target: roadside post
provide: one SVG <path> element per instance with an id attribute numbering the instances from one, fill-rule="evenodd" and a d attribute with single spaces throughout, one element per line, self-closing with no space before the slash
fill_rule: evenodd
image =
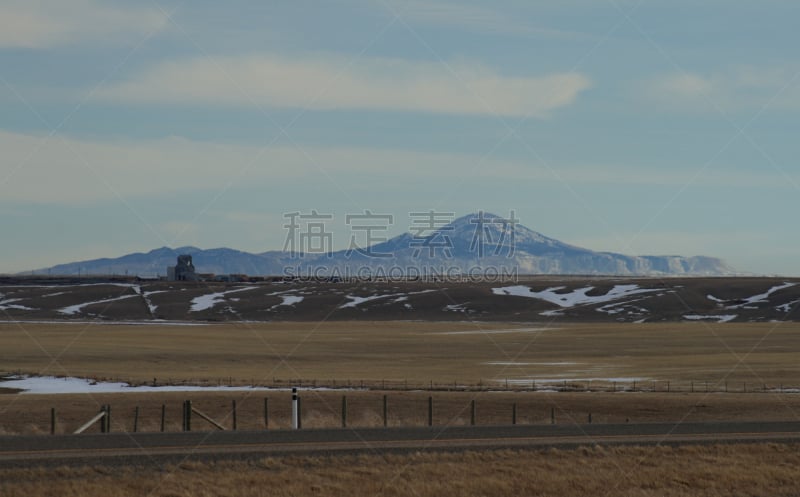
<path id="1" fill-rule="evenodd" d="M 297 388 L 293 386 L 292 391 L 292 429 L 296 431 L 299 427 L 299 418 L 298 403 L 298 399 Z"/>

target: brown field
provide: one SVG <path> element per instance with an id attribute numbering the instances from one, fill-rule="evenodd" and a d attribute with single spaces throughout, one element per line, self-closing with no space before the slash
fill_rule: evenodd
<path id="1" fill-rule="evenodd" d="M 272 385 L 277 380 L 285 386 L 300 379 L 317 385 L 360 386 L 361 381 L 413 387 L 459 385 L 504 385 L 506 379 L 524 389 L 546 381 L 609 388 L 614 380 L 630 388 L 632 379 L 639 378 L 639 388 L 667 389 L 689 391 L 692 381 L 696 390 L 722 390 L 739 391 L 800 385 L 800 323 L 713 324 L 709 323 L 619 324 L 560 324 L 554 326 L 512 323 L 418 322 L 403 321 L 375 322 L 360 321 L 316 323 L 233 323 L 202 326 L 79 324 L 0 324 L 0 368 L 8 372 L 121 380 L 136 383 L 171 383 Z"/>
<path id="2" fill-rule="evenodd" d="M 408 455 L 270 458 L 251 463 L 187 463 L 162 469 L 130 468 L 80 468 L 0 470 L 0 495 L 7 497 L 26 497 L 34 495 L 82 496 L 220 496 L 293 496 L 310 495 L 349 496 L 372 495 L 403 496 L 563 496 L 714 496 L 731 495 L 776 497 L 797 495 L 800 490 L 800 455 L 796 446 L 775 444 L 714 446 L 586 448 L 573 451 L 499 451 L 456 454 L 419 453 Z"/>
<path id="3" fill-rule="evenodd" d="M 477 400 L 480 424 L 510 423 L 511 404 L 518 403 L 519 423 L 548 423 L 551 408 L 556 409 L 558 422 L 585 422 L 591 412 L 595 422 L 770 420 L 795 420 L 800 412 L 800 395 L 776 389 L 800 386 L 800 367 L 796 352 L 800 347 L 800 324 L 573 324 L 547 328 L 513 323 L 337 322 L 333 323 L 249 323 L 191 326 L 41 324 L 1 325 L 0 365 L 9 372 L 86 377 L 139 383 L 252 384 L 271 386 L 365 386 L 387 391 L 390 396 L 390 425 L 413 425 L 426 423 L 427 392 L 406 391 L 434 387 L 437 424 L 464 424 L 469 418 L 469 400 Z M 140 406 L 140 431 L 159 429 L 161 404 L 167 406 L 167 430 L 178 429 L 181 401 L 192 398 L 198 408 L 229 425 L 231 400 L 238 400 L 240 429 L 263 429 L 263 398 L 271 397 L 271 427 L 288 426 L 288 392 L 182 393 L 59 395 L 32 395 L 0 394 L 0 430 L 7 433 L 49 432 L 50 407 L 57 407 L 60 432 L 73 430 L 105 404 L 113 405 L 115 430 L 132 430 L 134 408 Z M 352 425 L 371 426 L 382 424 L 382 392 L 339 392 L 304 392 L 304 424 L 310 428 L 340 425 L 341 394 L 348 394 Z M 592 388 L 596 392 L 541 393 L 549 378 L 555 387 L 577 390 Z M 609 391 L 633 388 L 632 378 L 637 378 L 637 393 Z M 486 392 L 506 388 L 506 378 L 513 393 Z"/>

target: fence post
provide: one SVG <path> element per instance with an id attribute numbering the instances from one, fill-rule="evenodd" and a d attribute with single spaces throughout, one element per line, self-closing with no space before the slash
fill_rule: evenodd
<path id="1" fill-rule="evenodd" d="M 292 429 L 299 429 L 299 418 L 298 399 L 297 388 L 292 388 Z"/>
<path id="2" fill-rule="evenodd" d="M 56 431 L 56 410 L 53 406 L 53 408 L 51 408 L 50 417 L 50 431 L 51 435 L 54 435 Z"/>
<path id="3" fill-rule="evenodd" d="M 592 414 L 593 413 L 589 412 L 588 417 L 588 423 L 591 424 L 592 424 Z"/>
<path id="4" fill-rule="evenodd" d="M 106 427 L 107 413 L 106 409 L 107 405 L 102 405 L 100 409 L 100 412 L 104 413 L 104 415 L 100 420 L 100 432 L 103 433 L 107 433 Z"/>
<path id="5" fill-rule="evenodd" d="M 384 427 L 388 427 L 388 397 L 385 393 L 383 396 L 383 423 Z"/>
<path id="6" fill-rule="evenodd" d="M 192 400 L 187 400 L 184 404 L 184 431 L 190 432 L 191 430 L 192 404 Z"/>
<path id="7" fill-rule="evenodd" d="M 162 403 L 161 414 L 160 432 L 165 432 L 165 427 L 166 409 L 166 405 Z"/>
<path id="8" fill-rule="evenodd" d="M 237 429 L 237 410 L 236 399 L 232 400 L 232 430 L 236 431 Z"/>
<path id="9" fill-rule="evenodd" d="M 512 425 L 516 425 L 517 423 L 517 403 L 513 403 L 512 406 Z"/>
<path id="10" fill-rule="evenodd" d="M 264 397 L 264 422 L 265 430 L 269 430 L 269 401 L 268 397 Z"/>
<path id="11" fill-rule="evenodd" d="M 138 430 L 138 425 L 140 409 L 138 405 L 137 407 L 136 405 L 134 413 L 134 418 L 133 431 L 135 434 Z"/>
<path id="12" fill-rule="evenodd" d="M 471 406 L 470 423 L 473 427 L 476 423 L 476 401 L 473 399 L 471 402 Z"/>
<path id="13" fill-rule="evenodd" d="M 556 424 L 555 411 L 554 407 L 551 407 L 551 424 Z"/>
<path id="14" fill-rule="evenodd" d="M 428 426 L 433 426 L 433 400 L 432 396 L 429 396 L 428 401 Z"/>
<path id="15" fill-rule="evenodd" d="M 342 396 L 341 412 L 341 416 L 342 428 L 346 428 L 347 426 L 347 399 L 345 395 Z"/>

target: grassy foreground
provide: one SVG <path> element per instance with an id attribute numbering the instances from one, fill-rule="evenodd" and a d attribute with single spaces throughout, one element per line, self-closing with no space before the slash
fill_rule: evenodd
<path id="1" fill-rule="evenodd" d="M 796 446 L 776 444 L 718 446 L 587 448 L 570 451 L 551 450 L 538 452 L 518 451 L 471 452 L 455 454 L 416 453 L 411 455 L 271 458 L 249 463 L 187 463 L 162 469 L 126 468 L 30 469 L 0 471 L 0 495 L 8 497 L 27 497 L 33 495 L 58 495 L 63 497 L 122 496 L 291 496 L 314 495 L 341 496 L 381 495 L 394 496 L 587 496 L 714 496 L 718 495 L 777 496 L 798 495 L 800 488 L 800 454 Z"/>

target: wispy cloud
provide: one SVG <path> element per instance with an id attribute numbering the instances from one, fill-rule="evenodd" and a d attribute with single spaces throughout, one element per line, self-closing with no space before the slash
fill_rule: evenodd
<path id="1" fill-rule="evenodd" d="M 106 43 L 130 37 L 140 37 L 148 33 L 160 30 L 167 26 L 168 21 L 164 14 L 155 7 L 129 3 L 126 7 L 96 0 L 5 0 L 0 11 L 0 48 L 18 48 L 39 49 L 80 42 L 100 41 Z"/>
<path id="2" fill-rule="evenodd" d="M 3 160 L 0 164 L 0 204 L 61 204 L 84 205 L 114 199 L 119 195 L 126 198 L 197 192 L 217 192 L 232 179 L 235 186 L 273 185 L 278 181 L 286 188 L 300 188 L 310 179 L 319 178 L 319 168 L 354 192 L 373 191 L 376 183 L 389 182 L 396 184 L 416 183 L 422 177 L 445 181 L 457 177 L 477 163 L 484 165 L 476 173 L 475 180 L 490 181 L 500 178 L 511 181 L 545 183 L 566 181 L 572 184 L 608 185 L 621 188 L 645 186 L 682 185 L 692 165 L 683 170 L 599 164 L 550 164 L 558 172 L 558 179 L 549 168 L 535 166 L 526 161 L 498 157 L 486 159 L 468 154 L 344 147 L 304 147 L 302 151 L 294 147 L 274 146 L 264 150 L 258 145 L 199 142 L 176 137 L 134 142 L 105 142 L 66 138 L 53 138 L 45 143 L 44 137 L 0 131 L 0 148 L 3 152 Z M 696 178 L 694 185 L 700 187 L 751 187 L 793 188 L 784 177 L 755 172 L 725 170 L 723 174 L 716 169 Z"/>
<path id="3" fill-rule="evenodd" d="M 111 86 L 99 92 L 98 97 L 116 101 L 240 106 L 293 107 L 321 110 L 346 109 L 404 111 L 467 115 L 472 114 L 545 117 L 556 109 L 573 103 L 581 92 L 591 85 L 585 75 L 560 73 L 523 77 L 505 76 L 480 63 L 453 62 L 450 66 L 457 76 L 439 62 L 423 62 L 386 58 L 361 58 L 352 66 L 348 58 L 333 54 L 289 58 L 273 55 L 222 57 L 203 57 L 162 63 L 131 79 Z"/>
<path id="4" fill-rule="evenodd" d="M 647 98 L 673 110 L 697 112 L 722 110 L 727 111 L 735 111 L 753 109 L 769 106 L 769 110 L 782 111 L 800 111 L 800 67 L 794 65 L 784 66 L 740 66 L 720 71 L 705 73 L 669 73 L 650 80 L 642 84 L 643 93 Z"/>
<path id="5" fill-rule="evenodd" d="M 443 26 L 462 29 L 468 31 L 485 34 L 495 34 L 530 37 L 535 36 L 564 39 L 582 39 L 590 36 L 578 32 L 561 30 L 538 25 L 530 21 L 514 17 L 507 12 L 491 8 L 489 3 L 487 8 L 461 3 L 426 1 L 391 0 L 385 3 L 394 13 L 415 24 Z"/>

